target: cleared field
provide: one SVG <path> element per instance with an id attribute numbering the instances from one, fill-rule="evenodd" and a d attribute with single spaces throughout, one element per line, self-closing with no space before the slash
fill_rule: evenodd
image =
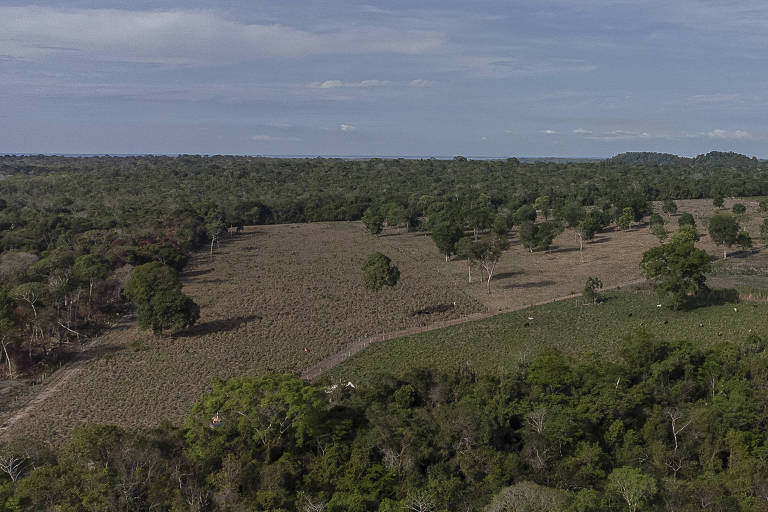
<path id="1" fill-rule="evenodd" d="M 598 305 L 585 305 L 580 298 L 534 307 L 521 311 L 497 315 L 493 317 L 373 345 L 329 372 L 327 377 L 332 381 L 360 383 L 374 378 L 381 373 L 400 373 L 420 366 L 450 371 L 467 364 L 480 374 L 502 374 L 514 371 L 519 364 L 548 351 L 555 349 L 575 358 L 593 357 L 597 359 L 614 357 L 621 346 L 622 337 L 642 327 L 662 339 L 688 340 L 704 346 L 726 340 L 743 342 L 751 332 L 768 335 L 768 303 L 726 304 L 676 312 L 658 307 L 656 298 L 647 288 L 631 291 L 606 291 L 606 302 Z"/>
<path id="2" fill-rule="evenodd" d="M 200 324 L 174 337 L 156 338 L 137 329 L 135 322 L 126 322 L 105 334 L 80 366 L 76 375 L 59 384 L 52 378 L 57 390 L 15 424 L 8 435 L 32 434 L 47 438 L 61 436 L 82 422 L 115 423 L 130 427 L 146 427 L 164 420 L 180 422 L 213 379 L 273 371 L 297 373 L 358 338 L 385 331 L 409 328 L 485 311 L 484 307 L 439 273 L 437 267 L 412 256 L 411 249 L 396 251 L 386 237 L 376 238 L 365 234 L 358 223 L 320 223 L 251 228 L 222 244 L 213 262 L 203 252 L 183 275 L 184 289 L 201 307 Z M 390 255 L 402 272 L 401 284 L 375 295 L 363 290 L 360 266 L 366 255 L 378 249 Z M 413 316 L 414 311 L 443 304 L 445 311 Z M 419 246 L 428 246 L 421 238 L 408 236 Z M 7 410 L 4 421 L 15 412 Z"/>
<path id="3" fill-rule="evenodd" d="M 298 373 L 360 340 L 382 333 L 413 329 L 470 316 L 510 311 L 580 291 L 588 276 L 599 276 L 606 287 L 640 279 L 638 264 L 644 251 L 658 243 L 646 227 L 602 233 L 580 253 L 578 240 L 570 230 L 558 236 L 550 253 L 531 253 L 520 246 L 515 232 L 499 264 L 489 293 L 474 271 L 472 283 L 467 282 L 467 262 L 458 259 L 445 263 L 429 236 L 390 230 L 376 238 L 365 233 L 359 223 L 317 223 L 253 227 L 223 242 L 212 262 L 204 252 L 198 255 L 183 276 L 186 291 L 201 307 L 200 324 L 174 337 L 155 338 L 128 319 L 104 335 L 92 349 L 87 350 L 75 368 L 54 373 L 51 380 L 31 392 L 42 390 L 34 407 L 24 408 L 25 400 L 0 415 L 0 425 L 17 418 L 6 434 L 57 439 L 84 422 L 116 423 L 128 427 L 148 427 L 164 420 L 180 422 L 214 379 L 274 371 Z M 730 306 L 678 314 L 657 310 L 655 299 L 642 291 L 628 296 L 611 292 L 612 299 L 600 306 L 582 306 L 577 299 L 374 345 L 333 373 L 333 377 L 359 377 L 382 369 L 396 371 L 410 366 L 435 365 L 446 369 L 469 360 L 480 371 L 496 371 L 552 345 L 574 354 L 595 350 L 611 352 L 624 333 L 641 323 L 668 320 L 660 335 L 677 325 L 680 332 L 712 337 L 719 332 L 736 339 L 743 334 L 737 319 L 749 318 L 748 328 L 765 328 L 763 304 L 728 320 Z M 387 254 L 401 270 L 400 284 L 374 295 L 363 290 L 360 264 L 374 250 Z M 681 211 L 693 211 L 702 232 L 705 217 L 712 213 L 711 201 L 678 202 Z M 727 264 L 760 270 L 768 266 L 763 255 L 744 253 Z M 723 253 L 705 238 L 700 245 L 714 255 Z M 760 219 L 753 215 L 749 229 L 756 238 Z M 743 201 L 753 212 L 757 201 Z M 719 277 L 728 284 L 729 270 Z"/>

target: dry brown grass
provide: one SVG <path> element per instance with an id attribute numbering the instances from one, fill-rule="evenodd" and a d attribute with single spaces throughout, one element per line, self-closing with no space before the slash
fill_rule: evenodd
<path id="1" fill-rule="evenodd" d="M 222 244 L 213 262 L 204 253 L 197 256 L 184 276 L 185 290 L 202 306 L 200 324 L 173 338 L 155 338 L 129 322 L 107 333 L 74 378 L 68 380 L 9 430 L 9 435 L 30 435 L 50 439 L 58 439 L 83 422 L 115 423 L 127 427 L 147 427 L 166 419 L 179 424 L 213 379 L 275 371 L 297 373 L 356 340 L 380 332 L 396 331 L 483 312 L 505 311 L 580 291 L 589 275 L 599 276 L 606 287 L 640 278 L 638 266 L 643 251 L 658 243 L 647 227 L 601 233 L 594 242 L 585 244 L 582 263 L 573 231 L 567 231 L 557 238 L 550 253 L 530 253 L 519 245 L 516 235 L 511 236 L 512 245 L 499 263 L 490 296 L 478 278 L 467 284 L 466 261 L 456 260 L 445 263 L 429 237 L 395 230 L 377 238 L 364 233 L 359 222 L 248 227 L 243 234 Z M 367 254 L 377 250 L 389 255 L 403 274 L 396 288 L 373 295 L 362 288 L 360 265 Z M 678 201 L 680 211 L 691 211 L 703 232 L 704 218 L 712 213 L 711 201 Z M 456 302 L 456 307 L 430 315 L 411 315 L 417 309 Z M 722 253 L 705 237 L 700 245 L 714 255 Z M 754 214 L 748 230 L 756 237 L 760 220 Z M 743 201 L 753 212 L 757 202 Z M 17 411 L 5 411 L 4 420 Z"/>

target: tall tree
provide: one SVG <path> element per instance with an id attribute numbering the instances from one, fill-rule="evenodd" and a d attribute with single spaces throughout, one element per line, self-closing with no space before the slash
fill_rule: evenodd
<path id="1" fill-rule="evenodd" d="M 731 247 L 737 240 L 740 227 L 737 221 L 730 215 L 723 213 L 714 214 L 710 219 L 708 229 L 709 234 L 715 244 L 719 246 L 723 246 L 723 258 L 725 259 L 727 256 L 726 248 Z"/>
<path id="2" fill-rule="evenodd" d="M 682 241 L 668 243 L 650 249 L 643 254 L 640 266 L 645 277 L 650 280 L 655 291 L 661 296 L 670 296 L 675 310 L 684 302 L 689 295 L 694 295 L 706 290 L 706 273 L 710 271 L 711 265 L 709 257 L 705 251 L 695 248 L 693 242 Z"/>

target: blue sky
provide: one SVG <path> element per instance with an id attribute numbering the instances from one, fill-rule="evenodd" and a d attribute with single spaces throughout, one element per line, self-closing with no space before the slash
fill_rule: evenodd
<path id="1" fill-rule="evenodd" d="M 0 1 L 0 152 L 268 154 L 339 155 L 609 156 L 624 151 L 661 151 L 690 156 L 712 150 L 731 150 L 768 158 L 768 1 L 655 0 L 419 1 L 258 1 L 54 1 L 31 4 Z"/>

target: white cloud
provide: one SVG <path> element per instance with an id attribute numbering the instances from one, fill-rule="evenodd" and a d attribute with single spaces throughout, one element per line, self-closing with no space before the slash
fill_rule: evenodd
<path id="1" fill-rule="evenodd" d="M 590 135 L 587 139 L 603 141 L 618 141 L 623 140 L 644 139 L 651 138 L 651 134 L 647 132 L 637 132 L 622 130 L 612 130 L 612 131 Z"/>
<path id="2" fill-rule="evenodd" d="M 357 131 L 357 127 L 347 124 L 340 124 L 339 126 L 340 130 L 344 132 L 348 132 Z"/>
<path id="3" fill-rule="evenodd" d="M 421 79 L 415 79 L 409 82 L 409 87 L 426 88 L 430 87 L 433 85 L 433 81 L 429 80 Z"/>
<path id="4" fill-rule="evenodd" d="M 736 139 L 738 140 L 751 139 L 752 135 L 748 132 L 743 130 L 735 130 L 733 131 L 721 129 L 715 129 L 710 131 L 706 135 L 707 137 L 719 139 Z"/>
<path id="5" fill-rule="evenodd" d="M 558 134 L 558 132 L 554 130 L 549 129 L 541 131 L 541 133 L 545 134 L 550 135 Z"/>
<path id="6" fill-rule="evenodd" d="M 361 88 L 381 86 L 387 85 L 390 82 L 377 80 L 365 80 L 358 82 L 345 82 L 338 80 L 328 80 L 321 82 L 313 82 L 309 87 L 322 89 L 343 88 Z"/>
<path id="7" fill-rule="evenodd" d="M 419 54 L 435 52 L 445 44 L 445 35 L 431 31 L 402 31 L 383 27 L 359 26 L 332 31 L 313 32 L 277 24 L 247 24 L 212 11 L 198 10 L 136 11 L 111 9 L 65 9 L 26 6 L 22 7 L 0 7 L 0 55 L 16 58 L 32 59 L 50 55 L 75 57 L 85 59 L 174 64 L 240 62 L 272 57 L 291 58 L 323 54 Z"/>
<path id="8" fill-rule="evenodd" d="M 255 135 L 251 137 L 251 141 L 252 140 L 259 142 L 269 142 L 290 141 L 299 141 L 302 140 L 296 137 L 289 137 L 275 136 L 260 134 L 262 135 Z"/>
<path id="9" fill-rule="evenodd" d="M 573 132 L 574 134 L 589 135 L 593 133 L 591 130 L 584 129 L 580 128 L 576 128 L 578 129 L 574 129 Z"/>

